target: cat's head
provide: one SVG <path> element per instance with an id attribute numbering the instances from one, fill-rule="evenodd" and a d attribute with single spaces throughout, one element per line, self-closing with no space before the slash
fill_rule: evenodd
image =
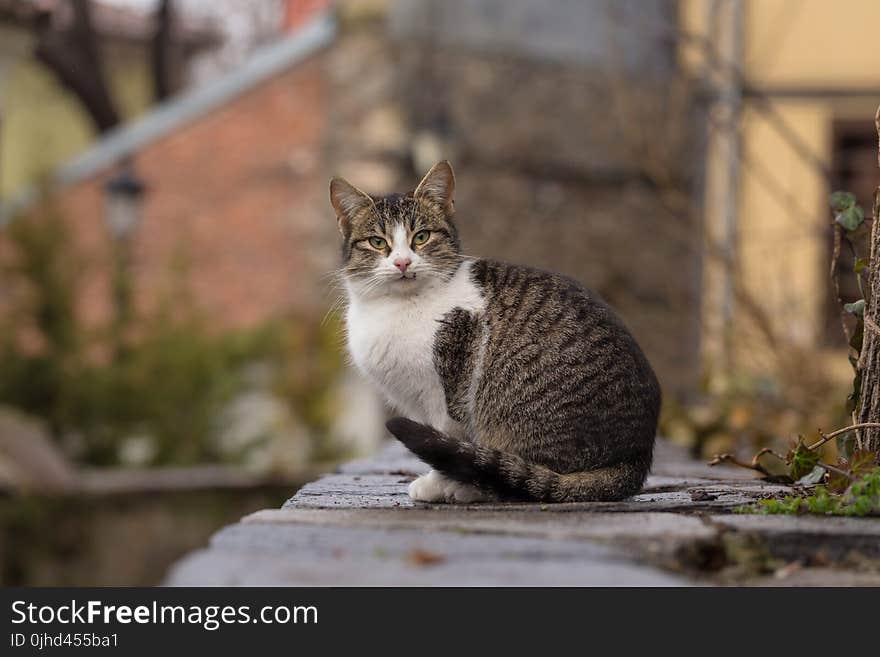
<path id="1" fill-rule="evenodd" d="M 408 295 L 451 277 L 462 261 L 458 233 L 452 219 L 454 211 L 454 176 L 450 163 L 443 161 L 433 166 L 412 193 L 373 197 L 361 191 L 342 178 L 333 178 L 330 183 L 330 198 L 337 217 L 338 227 L 343 239 L 343 273 L 350 290 L 362 296 Z"/>

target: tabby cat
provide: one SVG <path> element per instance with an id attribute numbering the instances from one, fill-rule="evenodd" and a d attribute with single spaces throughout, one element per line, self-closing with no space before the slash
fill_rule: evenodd
<path id="1" fill-rule="evenodd" d="M 330 196 L 343 240 L 343 278 L 348 300 L 346 319 L 348 345 L 353 362 L 401 415 L 386 424 L 392 434 L 434 469 L 409 484 L 409 495 L 417 501 L 467 503 L 490 500 L 531 500 L 549 502 L 620 500 L 639 491 L 650 469 L 660 402 L 660 390 L 651 366 L 624 324 L 600 298 L 570 278 L 528 267 L 463 256 L 454 220 L 454 174 L 446 161 L 435 164 L 413 192 L 373 198 L 339 177 L 330 182 Z"/>

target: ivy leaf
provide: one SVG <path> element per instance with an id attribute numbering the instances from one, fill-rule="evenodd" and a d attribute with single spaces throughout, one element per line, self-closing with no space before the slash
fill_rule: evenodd
<path id="1" fill-rule="evenodd" d="M 790 466 L 791 470 L 791 476 L 794 480 L 798 480 L 810 474 L 816 466 L 819 460 L 819 453 L 809 450 L 801 435 L 798 439 L 797 443 L 788 453 L 786 459 Z"/>
<path id="2" fill-rule="evenodd" d="M 829 198 L 829 202 L 832 209 L 835 213 L 839 213 L 846 209 L 854 206 L 856 202 L 856 198 L 852 193 L 844 191 L 834 191 Z"/>
<path id="3" fill-rule="evenodd" d="M 864 211 L 860 205 L 854 205 L 844 209 L 836 214 L 834 221 L 844 229 L 850 232 L 854 231 L 864 222 Z"/>
<path id="4" fill-rule="evenodd" d="M 852 303 L 844 304 L 844 310 L 849 313 L 858 317 L 863 317 L 865 308 L 865 299 L 860 299 Z"/>

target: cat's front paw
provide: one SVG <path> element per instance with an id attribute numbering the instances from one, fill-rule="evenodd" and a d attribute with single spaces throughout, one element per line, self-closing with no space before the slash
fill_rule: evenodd
<path id="1" fill-rule="evenodd" d="M 478 488 L 473 485 L 458 483 L 433 470 L 428 473 L 420 476 L 409 484 L 408 492 L 411 498 L 415 501 L 430 503 L 455 503 L 468 504 L 492 499 Z"/>

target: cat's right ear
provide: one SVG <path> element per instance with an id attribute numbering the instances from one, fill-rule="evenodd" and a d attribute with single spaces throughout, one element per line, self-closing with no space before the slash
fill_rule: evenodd
<path id="1" fill-rule="evenodd" d="M 372 199 L 366 194 L 352 185 L 344 179 L 339 177 L 335 177 L 331 179 L 329 187 L 331 203 L 336 213 L 338 229 L 344 235 L 349 228 L 354 217 L 360 212 L 372 205 Z"/>
<path id="2" fill-rule="evenodd" d="M 413 193 L 414 198 L 424 197 L 429 198 L 440 203 L 447 215 L 451 216 L 454 211 L 454 198 L 455 178 L 450 163 L 445 160 L 434 165 L 423 178 Z"/>

